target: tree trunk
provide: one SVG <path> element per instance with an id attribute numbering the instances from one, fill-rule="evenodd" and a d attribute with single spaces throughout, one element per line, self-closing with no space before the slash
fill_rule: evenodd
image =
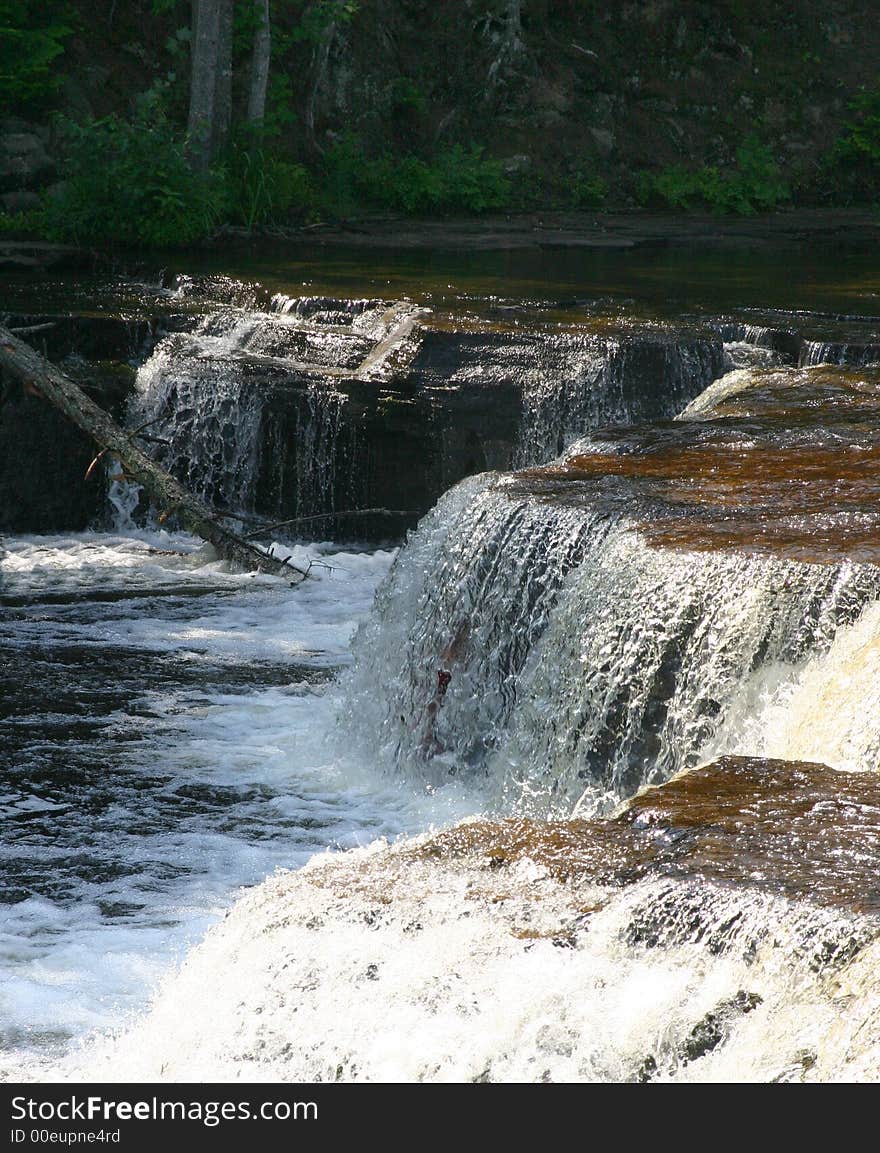
<path id="1" fill-rule="evenodd" d="M 187 131 L 189 155 L 193 170 L 205 172 L 218 151 L 224 147 L 228 139 L 231 120 L 233 0 L 192 0 L 192 33 L 190 99 Z"/>
<path id="2" fill-rule="evenodd" d="M 157 503 L 170 513 L 174 513 L 188 530 L 213 545 L 221 556 L 246 569 L 271 572 L 300 580 L 306 575 L 302 570 L 274 559 L 226 528 L 206 504 L 185 490 L 182 485 L 134 444 L 133 435 L 123 429 L 72 381 L 7 329 L 0 326 L 0 366 L 50 402 L 106 451 L 117 456 L 127 474 L 144 486 Z"/>
<path id="3" fill-rule="evenodd" d="M 217 53 L 217 74 L 211 155 L 212 159 L 224 150 L 228 144 L 232 120 L 232 78 L 233 74 L 232 53 L 233 18 L 234 0 L 215 0 L 219 7 L 219 29 Z"/>
<path id="4" fill-rule="evenodd" d="M 492 94 L 499 83 L 504 79 L 505 73 L 509 71 L 514 62 L 524 51 L 522 20 L 522 0 L 505 0 L 504 9 L 504 29 L 498 39 L 496 55 L 488 70 L 486 94 L 487 99 Z"/>
<path id="5" fill-rule="evenodd" d="M 192 0 L 192 22 L 190 100 L 187 132 L 190 161 L 195 171 L 205 171 L 210 164 L 215 110 L 218 50 L 220 31 L 220 12 L 218 0 Z"/>
<path id="6" fill-rule="evenodd" d="M 331 19 L 322 30 L 314 54 L 313 75 L 305 110 L 305 121 L 306 135 L 310 145 L 318 151 L 323 153 L 323 148 L 318 144 L 316 136 L 316 122 L 324 84 L 329 64 L 330 53 L 336 33 L 336 21 Z"/>
<path id="7" fill-rule="evenodd" d="M 261 128 L 264 120 L 271 51 L 271 34 L 269 0 L 254 0 L 257 25 L 254 37 L 250 76 L 250 84 L 247 117 L 249 123 L 256 129 Z"/>

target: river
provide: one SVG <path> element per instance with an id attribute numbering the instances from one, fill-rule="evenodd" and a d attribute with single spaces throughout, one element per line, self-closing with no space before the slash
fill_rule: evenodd
<path id="1" fill-rule="evenodd" d="M 880 665 L 880 516 L 878 510 L 880 287 L 872 258 L 856 251 L 368 253 L 317 248 L 186 262 L 124 281 L 7 282 L 9 310 L 32 316 L 75 305 L 79 315 L 162 313 L 166 320 L 140 355 L 126 419 L 157 433 L 156 452 L 195 489 L 310 571 L 303 584 L 233 571 L 197 541 L 162 524 L 125 480 L 112 481 L 102 515 L 86 530 L 7 534 L 0 559 L 2 772 L 0 1070 L 5 1078 L 499 1081 L 876 1079 L 880 1041 L 873 959 L 880 944 L 877 670 Z M 402 549 L 400 522 L 331 515 L 377 505 L 411 513 Z"/>

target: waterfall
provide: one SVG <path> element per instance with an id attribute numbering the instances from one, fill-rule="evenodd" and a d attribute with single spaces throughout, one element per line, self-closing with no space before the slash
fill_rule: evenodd
<path id="1" fill-rule="evenodd" d="M 721 551 L 698 552 L 649 546 L 622 508 L 596 501 L 570 505 L 527 493 L 504 478 L 486 476 L 461 484 L 426 518 L 397 561 L 373 617 L 356 641 L 347 730 L 372 745 L 372 753 L 405 775 L 437 784 L 456 775 L 475 781 L 500 811 L 537 814 L 604 811 L 645 784 L 663 781 L 680 769 L 698 763 L 723 727 L 743 707 L 758 668 L 781 679 L 812 654 L 826 651 L 839 627 L 852 622 L 867 603 L 880 595 L 880 570 L 868 564 L 807 564 L 782 558 Z"/>
<path id="2" fill-rule="evenodd" d="M 126 421 L 152 438 L 150 452 L 186 486 L 220 510 L 283 521 L 372 506 L 421 512 L 460 477 L 483 468 L 540 463 L 554 457 L 586 431 L 601 425 L 671 417 L 722 373 L 727 362 L 720 338 L 709 330 L 648 322 L 637 327 L 595 320 L 561 327 L 507 325 L 474 317 L 437 317 L 411 301 L 276 295 L 267 303 L 254 286 L 210 278 L 179 284 L 175 296 L 194 303 L 205 296 L 205 314 L 178 314 L 138 374 Z M 404 489 L 402 471 L 409 470 L 413 483 Z"/>
<path id="3" fill-rule="evenodd" d="M 809 652 L 826 648 L 837 626 L 851 621 L 864 604 L 880 592 L 880 573 L 871 566 L 820 566 L 737 554 L 676 552 L 648 547 L 638 534 L 623 526 L 588 556 L 575 574 L 521 684 L 511 731 L 490 767 L 497 795 L 505 811 L 566 812 L 577 801 L 581 812 L 604 811 L 645 784 L 662 782 L 679 770 L 705 759 L 707 747 L 723 722 L 740 703 L 756 669 L 792 668 Z"/>
<path id="4" fill-rule="evenodd" d="M 352 506 L 355 502 L 351 494 L 356 482 L 353 472 L 353 453 L 349 457 L 349 467 L 345 479 L 348 483 L 348 494 L 337 493 L 337 483 L 343 471 L 341 424 L 342 411 L 347 399 L 344 394 L 326 386 L 323 381 L 309 381 L 307 393 L 307 416 L 302 425 L 295 452 L 297 515 L 302 515 Z"/>
<path id="5" fill-rule="evenodd" d="M 128 415 L 129 427 L 144 428 L 161 443 L 155 455 L 159 462 L 197 495 L 220 509 L 247 511 L 253 507 L 254 487 L 260 454 L 260 436 L 263 399 L 259 384 L 245 366 L 226 355 L 232 340 L 215 337 L 213 349 L 197 337 L 178 335 L 166 339 L 139 371 Z"/>
<path id="6" fill-rule="evenodd" d="M 716 883 L 698 873 L 608 883 L 579 868 L 579 852 L 594 856 L 590 839 L 601 827 L 539 831 L 507 860 L 498 845 L 501 831 L 478 822 L 392 848 L 378 846 L 314 860 L 296 873 L 278 874 L 248 892 L 158 994 L 151 1012 L 119 1041 L 110 1040 L 79 1056 L 64 1078 L 97 1081 L 214 1080 L 407 1082 L 786 1081 L 877 1076 L 879 917 L 808 902 L 797 903 L 756 886 Z M 602 872 L 638 873 L 638 857 L 608 863 Z M 759 873 L 772 860 L 759 852 L 742 862 Z"/>
<path id="7" fill-rule="evenodd" d="M 746 321 L 723 320 L 716 323 L 716 327 L 725 343 L 745 344 L 765 350 L 778 351 L 781 331 L 768 326 Z"/>
<path id="8" fill-rule="evenodd" d="M 371 634 L 359 645 L 352 691 L 359 701 L 370 684 L 385 756 L 405 775 L 437 783 L 452 775 L 476 781 L 498 811 L 542 816 L 605 812 L 646 784 L 659 783 L 709 757 L 727 752 L 821 759 L 821 740 L 741 737 L 743 718 L 759 715 L 776 690 L 792 683 L 806 662 L 823 659 L 840 628 L 851 625 L 878 595 L 875 441 L 877 387 L 871 371 L 752 366 L 719 377 L 671 423 L 598 432 L 570 448 L 569 466 L 482 478 L 448 496 L 414 536 L 394 567 Z M 841 767 L 869 764 L 874 736 L 838 739 L 861 750 L 836 756 Z M 792 717 L 798 693 L 783 704 Z"/>
<path id="9" fill-rule="evenodd" d="M 615 336 L 575 333 L 547 334 L 534 349 L 526 344 L 517 351 L 529 354 L 520 368 L 523 394 L 523 415 L 514 462 L 518 468 L 555 458 L 588 430 L 610 424 L 628 424 L 671 417 L 723 372 L 724 355 L 721 343 L 698 335 L 665 332 L 662 328 L 646 325 L 637 332 Z"/>
<path id="10" fill-rule="evenodd" d="M 802 366 L 829 364 L 854 367 L 862 367 L 880 362 L 880 343 L 856 343 L 840 341 L 803 340 L 798 363 Z"/>
<path id="11" fill-rule="evenodd" d="M 167 335 L 139 371 L 128 413 L 128 426 L 145 428 L 157 440 L 156 459 L 194 492 L 218 508 L 238 512 L 264 511 L 270 515 L 307 515 L 335 508 L 337 474 L 346 467 L 339 432 L 347 395 L 335 387 L 336 376 L 353 372 L 374 348 L 375 308 L 367 321 L 368 303 L 348 314 L 349 327 L 339 325 L 340 316 L 308 308 L 308 301 L 278 304 L 270 314 L 233 306 L 216 309 L 196 322 L 192 333 Z M 293 506 L 281 502 L 286 487 L 293 491 Z M 353 331 L 352 315 L 363 320 L 360 331 Z M 286 441 L 292 435 L 297 439 L 292 451 Z M 285 484 L 292 460 L 293 474 Z"/>
<path id="12" fill-rule="evenodd" d="M 516 683 L 530 651 L 547 626 L 567 573 L 582 556 L 591 538 L 597 540 L 606 532 L 610 518 L 512 497 L 487 474 L 463 482 L 443 498 L 420 526 L 397 561 L 394 576 L 379 597 L 376 611 L 360 632 L 356 647 L 361 654 L 347 686 L 349 732 L 379 749 L 382 759 L 435 785 L 460 774 L 481 775 L 487 755 L 502 734 L 516 698 Z"/>
<path id="13" fill-rule="evenodd" d="M 736 751 L 747 748 L 765 756 L 822 761 L 840 770 L 876 772 L 880 763 L 880 603 L 869 604 L 855 622 L 839 631 L 830 646 L 806 658 L 780 678 L 779 671 L 771 679 L 759 673 L 746 687 L 738 709 L 732 711 L 728 725 L 714 743 Z"/>
<path id="14" fill-rule="evenodd" d="M 384 334 L 384 327 L 381 319 L 389 308 L 389 302 L 375 298 L 348 299 L 322 296 L 307 296 L 293 297 L 278 292 L 271 298 L 271 310 L 276 313 L 321 325 L 330 325 L 350 327 L 359 334 Z"/>
<path id="15" fill-rule="evenodd" d="M 311 544 L 316 576 L 295 589 L 268 577 L 254 582 L 170 550 L 160 536 L 127 546 L 92 539 L 72 557 L 69 541 L 15 544 L 5 600 L 15 645 L 6 680 L 36 663 L 51 713 L 33 715 L 20 690 L 6 727 L 30 750 L 29 733 L 60 728 L 58 795 L 67 795 L 73 730 L 91 783 L 95 747 L 118 752 L 123 782 L 104 774 L 97 826 L 92 807 L 30 798 L 16 779 L 6 804 L 15 821 L 40 815 L 39 874 L 53 877 L 52 900 L 39 909 L 23 882 L 18 937 L 41 924 L 43 949 L 61 935 L 53 907 L 62 882 L 45 870 L 68 820 L 77 852 L 121 840 L 132 881 L 104 880 L 107 853 L 99 852 L 80 889 L 88 975 L 93 944 L 145 930 L 156 940 L 154 891 L 140 904 L 145 854 L 231 878 L 223 892 L 268 874 L 167 974 L 147 1014 L 53 1062 L 47 1079 L 105 1081 L 796 1081 L 876 1077 L 880 1049 L 880 395 L 879 371 L 855 360 L 868 344 L 806 341 L 767 313 L 767 325 L 718 321 L 715 335 L 651 323 L 521 328 L 469 317 L 424 321 L 410 302 L 242 294 L 241 286 L 220 284 L 223 305 L 164 339 L 140 371 L 129 419 L 158 442 L 154 451 L 195 490 L 221 508 L 306 516 L 364 504 L 377 475 L 425 508 L 436 490 L 426 481 L 498 465 L 454 484 L 393 554 Z M 66 977 L 70 948 L 26 958 L 26 996 Z M 170 798 L 154 845 L 136 817 L 146 787 Z M 69 680 L 79 670 L 103 725 L 100 747 Z M 110 487 L 120 524 L 131 525 L 139 494 L 119 480 Z M 77 598 L 52 600 L 45 573 L 59 569 Z M 187 903 L 194 889 L 165 889 L 165 912 Z M 113 648 L 102 686 L 91 653 Z M 37 824 L 17 825 L 28 852 Z"/>
<path id="16" fill-rule="evenodd" d="M 515 463 L 524 466 L 548 460 L 560 454 L 565 446 L 589 428 L 601 423 L 599 418 L 608 392 L 610 361 L 620 347 L 600 338 L 585 336 L 573 347 L 565 348 L 565 343 L 558 338 L 553 342 L 548 339 L 548 346 L 568 353 L 539 363 L 525 378 L 522 401 L 523 413 Z"/>

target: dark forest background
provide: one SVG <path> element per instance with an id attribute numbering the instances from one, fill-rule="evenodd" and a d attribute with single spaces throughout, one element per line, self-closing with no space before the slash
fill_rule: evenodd
<path id="1" fill-rule="evenodd" d="M 281 229 L 379 214 L 436 217 L 498 212 L 636 210 L 749 214 L 798 206 L 837 208 L 876 203 L 880 170 L 880 52 L 876 0 L 782 3 L 775 0 L 639 0 L 618 4 L 569 0 L 207 0 L 0 0 L 0 230 L 84 243 L 187 244 L 223 230 Z"/>

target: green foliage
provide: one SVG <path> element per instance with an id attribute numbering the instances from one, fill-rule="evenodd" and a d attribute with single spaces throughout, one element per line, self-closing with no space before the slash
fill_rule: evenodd
<path id="1" fill-rule="evenodd" d="M 64 119 L 57 124 L 64 143 L 63 182 L 59 195 L 48 202 L 45 214 L 49 236 L 79 243 L 113 242 L 156 247 L 185 245 L 206 236 L 216 225 L 223 210 L 223 185 L 215 174 L 202 178 L 193 175 L 186 160 L 182 136 L 166 120 L 148 108 L 129 123 L 114 116 L 80 125 Z"/>
<path id="2" fill-rule="evenodd" d="M 314 0 L 304 11 L 300 20 L 291 33 L 292 40 L 319 41 L 330 25 L 349 23 L 357 13 L 359 5 L 357 0 Z"/>
<path id="3" fill-rule="evenodd" d="M 862 88 L 849 104 L 850 110 L 855 114 L 853 119 L 849 121 L 843 134 L 835 149 L 839 158 L 865 158 L 873 164 L 880 164 L 880 87 L 870 90 Z"/>
<path id="4" fill-rule="evenodd" d="M 670 165 L 657 174 L 642 173 L 637 182 L 637 196 L 645 206 L 658 200 L 670 208 L 683 211 L 706 209 L 717 213 L 747 215 L 774 209 L 790 197 L 790 190 L 769 149 L 751 134 L 736 151 L 736 169 L 723 170 L 716 166 L 706 166 L 694 172 L 680 165 Z"/>
<path id="5" fill-rule="evenodd" d="M 61 77 L 52 68 L 53 63 L 64 51 L 64 43 L 72 31 L 67 5 L 37 0 L 0 0 L 0 108 L 11 109 L 44 104 L 54 95 Z"/>
<path id="6" fill-rule="evenodd" d="M 791 191 L 771 150 L 753 134 L 748 136 L 736 151 L 739 187 L 737 197 L 741 204 L 753 206 L 744 210 L 771 210 L 790 198 Z"/>
<path id="7" fill-rule="evenodd" d="M 43 209 L 39 208 L 13 213 L 0 212 L 0 235 L 7 235 L 30 234 L 42 235 L 45 229 L 45 213 Z"/>
<path id="8" fill-rule="evenodd" d="M 274 151 L 259 137 L 243 136 L 207 176 L 193 174 L 187 159 L 182 135 L 162 114 L 158 100 L 143 100 L 130 123 L 114 116 L 80 125 L 60 119 L 57 126 L 65 147 L 60 194 L 47 203 L 43 218 L 34 222 L 49 237 L 83 243 L 114 243 L 151 247 L 174 247 L 193 243 L 208 235 L 224 222 L 248 228 L 285 221 L 294 215 L 303 216 L 315 202 L 308 171 Z"/>
<path id="9" fill-rule="evenodd" d="M 270 71 L 268 79 L 266 104 L 263 125 L 263 132 L 266 138 L 281 137 L 298 119 L 294 109 L 296 100 L 292 79 L 288 72 L 275 69 Z"/>
<path id="10" fill-rule="evenodd" d="M 369 195 L 368 176 L 370 165 L 355 138 L 350 134 L 345 134 L 335 141 L 325 154 L 322 175 L 322 200 L 335 212 L 342 216 L 350 216 Z"/>
<path id="11" fill-rule="evenodd" d="M 836 199 L 876 201 L 880 187 L 880 87 L 869 89 L 863 87 L 850 103 L 849 108 L 853 115 L 845 124 L 842 132 L 836 143 L 823 160 L 819 183 L 826 192 Z"/>
<path id="12" fill-rule="evenodd" d="M 315 197 L 310 175 L 302 165 L 290 162 L 271 150 L 257 139 L 245 138 L 231 149 L 222 168 L 225 187 L 225 219 L 251 230 L 257 225 L 282 222 L 295 214 L 302 216 L 313 206 Z"/>
<path id="13" fill-rule="evenodd" d="M 410 215 L 435 212 L 441 214 L 476 214 L 505 207 L 509 201 L 511 186 L 500 161 L 485 157 L 481 147 L 455 145 L 442 151 L 429 161 L 412 155 L 397 157 L 387 154 L 377 158 L 368 158 L 350 135 L 336 142 L 325 158 L 324 188 L 326 200 L 339 214 L 348 215 L 360 206 L 378 207 Z"/>
<path id="14" fill-rule="evenodd" d="M 568 188 L 571 207 L 581 210 L 600 209 L 605 202 L 608 192 L 607 184 L 602 177 L 582 169 L 578 169 L 573 175 Z"/>
<path id="15" fill-rule="evenodd" d="M 433 163 L 439 182 L 439 194 L 435 206 L 439 211 L 472 213 L 476 214 L 504 207 L 510 194 L 510 183 L 505 174 L 501 161 L 483 156 L 483 148 L 473 144 L 468 150 L 459 145 L 455 145 L 439 154 Z"/>
<path id="16" fill-rule="evenodd" d="M 423 115 L 428 109 L 428 98 L 415 81 L 405 76 L 400 76 L 392 79 L 388 87 L 388 99 L 392 113 L 398 113 L 402 111 L 412 111 Z"/>

